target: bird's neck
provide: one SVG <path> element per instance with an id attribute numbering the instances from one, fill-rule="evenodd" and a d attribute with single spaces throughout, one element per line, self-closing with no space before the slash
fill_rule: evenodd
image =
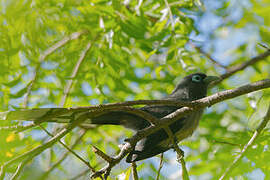
<path id="1" fill-rule="evenodd" d="M 176 100 L 183 101 L 191 101 L 196 100 L 202 98 L 206 96 L 206 92 L 203 92 L 203 90 L 200 91 L 200 90 L 193 91 L 187 88 L 180 88 L 182 89 L 177 89 L 170 94 L 166 99 Z"/>

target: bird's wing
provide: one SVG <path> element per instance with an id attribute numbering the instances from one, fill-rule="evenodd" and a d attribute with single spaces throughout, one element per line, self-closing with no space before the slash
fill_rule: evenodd
<path id="1" fill-rule="evenodd" d="M 146 137 L 137 143 L 137 144 L 134 150 L 128 156 L 126 160 L 126 161 L 130 163 L 130 162 L 142 160 L 156 155 L 166 151 L 170 148 L 169 143 L 168 135 L 164 129 L 161 129 L 156 132 Z M 160 118 L 164 117 L 169 114 L 172 113 L 181 107 L 172 106 L 156 105 L 152 105 L 150 106 L 146 106 L 141 108 L 141 111 L 142 110 L 149 113 L 158 118 Z M 184 127 L 186 117 L 181 118 L 170 125 L 169 126 L 174 135 Z"/>
<path id="2" fill-rule="evenodd" d="M 144 118 L 128 112 L 122 111 L 114 111 L 112 112 L 106 112 L 97 116 L 91 118 L 91 123 L 94 124 L 98 124 L 102 125 L 107 124 L 117 125 L 121 125 L 127 128 L 135 130 L 140 130 L 145 128 L 151 124 Z M 175 110 L 179 108 L 174 106 L 167 106 L 153 105 L 149 106 L 145 106 L 139 109 L 150 114 L 158 118 L 161 118 L 175 111 Z"/>
<path id="3" fill-rule="evenodd" d="M 156 132 L 144 138 L 137 143 L 134 150 L 128 156 L 126 160 L 126 161 L 130 163 L 130 162 L 142 160 L 156 155 L 166 151 L 171 148 L 170 143 L 171 145 L 167 132 L 163 129 L 161 129 Z M 170 125 L 169 126 L 174 135 L 184 127 L 185 119 L 187 118 L 183 117 L 178 120 Z M 178 142 L 177 137 L 175 137 L 177 142 Z"/>
<path id="4" fill-rule="evenodd" d="M 150 106 L 145 106 L 140 109 L 158 118 L 162 118 L 171 113 L 175 111 L 180 108 L 182 107 L 173 106 L 163 105 L 148 105 Z"/>

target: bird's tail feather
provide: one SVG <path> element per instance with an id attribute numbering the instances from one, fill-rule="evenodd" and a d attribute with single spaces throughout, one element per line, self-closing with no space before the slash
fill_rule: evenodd
<path id="1" fill-rule="evenodd" d="M 23 109 L 12 111 L 0 112 L 0 120 L 5 120 L 9 121 L 13 120 L 24 121 L 30 121 L 39 122 L 37 121 L 48 122 L 67 123 L 72 121 L 74 118 L 78 117 L 78 114 L 87 112 L 90 110 L 85 109 L 73 108 L 75 109 L 63 108 L 39 108 L 35 109 Z M 88 121 L 84 122 L 85 123 Z"/>
<path id="2" fill-rule="evenodd" d="M 88 108 L 80 108 L 47 108 L 27 109 L 23 109 L 12 111 L 0 112 L 0 120 L 9 120 L 7 121 L 15 120 L 22 121 L 45 122 L 67 123 L 75 121 L 81 115 L 86 115 L 83 124 L 92 124 L 103 125 L 107 124 L 114 125 L 122 125 L 125 127 L 137 130 L 146 127 L 148 124 L 148 122 L 141 118 L 133 114 L 122 111 L 105 112 L 98 115 L 93 114 Z"/>

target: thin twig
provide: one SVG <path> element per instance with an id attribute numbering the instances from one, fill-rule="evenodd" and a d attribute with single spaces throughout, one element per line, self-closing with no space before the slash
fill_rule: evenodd
<path id="1" fill-rule="evenodd" d="M 138 179 L 137 167 L 136 162 L 132 162 L 131 167 L 132 165 L 132 174 L 133 180 L 138 180 L 139 178 Z"/>
<path id="2" fill-rule="evenodd" d="M 171 12 L 170 6 L 167 0 L 164 0 L 166 7 L 168 10 L 169 18 L 171 22 L 172 31 L 174 31 L 174 21 L 172 11 Z"/>
<path id="3" fill-rule="evenodd" d="M 111 163 L 114 159 L 109 156 L 95 146 L 92 146 L 92 151 L 106 161 L 106 162 Z"/>
<path id="4" fill-rule="evenodd" d="M 90 42 L 88 43 L 87 44 L 85 48 L 82 52 L 76 64 L 76 65 L 73 70 L 71 77 L 70 78 L 72 79 L 68 80 L 68 81 L 65 87 L 64 88 L 64 95 L 63 95 L 60 103 L 60 107 L 63 107 L 65 105 L 66 101 L 67 98 L 71 89 L 73 82 L 77 75 L 80 67 L 86 56 L 91 49 L 92 45 Z"/>
<path id="5" fill-rule="evenodd" d="M 185 180 L 189 180 L 189 178 L 188 171 L 187 171 L 184 159 L 184 151 L 180 149 L 175 138 L 176 138 L 170 128 L 168 126 L 164 128 L 168 135 L 172 145 L 173 145 L 173 149 L 176 151 L 177 155 L 177 161 L 181 163 L 182 171 L 182 179 Z"/>
<path id="6" fill-rule="evenodd" d="M 94 172 L 95 171 L 88 161 L 85 160 L 79 155 L 70 148 L 64 143 L 59 139 L 58 142 L 66 148 L 66 149 L 80 160 L 87 166 L 88 166 L 88 168 Z M 52 134 L 43 127 L 43 126 L 40 125 L 38 126 L 50 136 L 53 137 L 53 134 Z"/>
<path id="7" fill-rule="evenodd" d="M 40 55 L 38 63 L 35 69 L 34 74 L 32 80 L 31 80 L 29 85 L 28 85 L 26 94 L 24 100 L 23 107 L 27 107 L 28 105 L 29 97 L 30 97 L 33 86 L 37 79 L 38 75 L 38 73 L 40 70 L 41 63 L 45 60 L 45 58 L 54 52 L 59 48 L 63 46 L 69 42 L 71 40 L 77 39 L 78 38 L 82 35 L 87 34 L 88 32 L 87 30 L 83 30 L 83 31 L 73 33 L 70 35 L 66 37 L 65 37 L 61 40 L 56 43 L 47 49 Z"/>
<path id="8" fill-rule="evenodd" d="M 186 164 L 184 160 L 184 156 L 183 155 L 179 158 L 178 156 L 178 161 L 180 161 L 182 169 L 182 179 L 185 180 L 189 180 L 189 177 L 188 172 L 186 168 Z M 180 150 L 183 152 L 181 149 Z"/>
<path id="9" fill-rule="evenodd" d="M 89 173 L 89 169 L 86 169 L 77 175 L 71 178 L 70 180 L 76 180 L 85 175 L 88 173 Z"/>
<path id="10" fill-rule="evenodd" d="M 68 150 L 69 151 L 65 151 L 67 152 L 63 154 L 61 158 L 59 158 L 59 160 L 54 164 L 42 175 L 40 179 L 46 179 L 49 174 L 59 165 L 65 160 L 68 155 L 70 151 Z M 84 129 L 83 132 L 81 134 L 75 141 L 72 145 L 70 149 L 74 149 L 81 141 L 81 140 L 86 133 L 86 132 Z M 88 170 L 89 172 L 89 168 L 88 166 Z M 94 170 L 93 168 L 92 170 Z"/>
<path id="11" fill-rule="evenodd" d="M 258 45 L 266 49 L 266 50 L 270 50 L 270 49 L 266 44 L 258 43 Z"/>
<path id="12" fill-rule="evenodd" d="M 195 43 L 190 42 L 191 46 L 201 53 L 203 55 L 209 59 L 212 63 L 224 69 L 226 69 L 228 68 L 224 65 L 223 65 L 217 61 L 209 54 L 202 50 L 203 49 L 199 47 L 194 44 Z"/>
<path id="13" fill-rule="evenodd" d="M 56 143 L 58 139 L 60 139 L 68 133 L 69 133 L 71 129 L 70 128 L 66 128 L 60 132 L 55 136 L 48 141 L 48 142 L 33 149 L 24 153 L 23 154 L 12 159 L 3 164 L 1 168 L 2 170 L 0 174 L 0 179 L 2 179 L 5 175 L 5 169 L 12 164 L 23 161 L 26 157 L 29 161 L 30 160 L 45 150 L 50 147 L 55 143 Z"/>
<path id="14" fill-rule="evenodd" d="M 77 75 L 80 67 L 86 56 L 90 50 L 92 46 L 90 42 L 88 43 L 87 44 L 85 48 L 81 53 L 79 58 L 73 70 L 70 78 L 72 79 L 68 80 L 64 88 L 64 92 L 60 102 L 60 107 L 64 107 L 65 104 L 68 96 L 70 92 L 73 82 Z M 59 126 L 55 126 L 53 131 L 55 132 L 58 127 Z M 88 165 L 90 164 L 88 163 L 87 163 Z"/>
<path id="15" fill-rule="evenodd" d="M 127 154 L 127 153 L 131 151 L 133 146 L 135 145 L 133 144 L 131 144 L 127 142 L 127 143 L 124 144 L 121 149 L 118 155 L 113 158 L 113 159 L 114 160 L 109 163 L 104 167 L 98 171 L 91 175 L 91 179 L 92 178 L 100 177 L 103 173 L 106 180 L 109 175 L 112 168 L 113 167 L 121 161 Z"/>
<path id="16" fill-rule="evenodd" d="M 233 143 L 225 141 L 215 140 L 211 141 L 214 143 L 227 144 L 228 145 L 241 147 L 243 145 L 239 144 Z"/>
<path id="17" fill-rule="evenodd" d="M 159 168 L 158 168 L 156 180 L 159 180 L 161 170 L 163 166 L 163 161 L 164 155 L 165 154 L 161 153 L 160 160 Z"/>
<path id="18" fill-rule="evenodd" d="M 7 126 L 0 127 L 0 131 L 16 131 L 16 133 L 32 128 L 36 126 L 34 123 L 30 123 L 32 124 L 25 125 L 21 125 Z"/>
<path id="19" fill-rule="evenodd" d="M 234 160 L 232 164 L 228 167 L 219 179 L 219 180 L 223 180 L 227 178 L 228 176 L 238 164 L 243 157 L 247 151 L 253 144 L 258 136 L 259 136 L 261 132 L 266 126 L 270 119 L 270 103 L 268 109 L 268 110 L 263 120 L 260 124 L 256 130 L 253 134 L 253 135 L 248 142 L 243 148 L 242 150 Z"/>
<path id="20" fill-rule="evenodd" d="M 36 156 L 52 146 L 63 137 L 67 134 L 75 127 L 80 123 L 86 119 L 85 114 L 82 114 L 78 119 L 78 121 L 76 121 L 67 125 L 67 126 L 53 137 L 47 142 L 39 146 L 16 157 L 6 162 L 2 165 L 0 175 L 0 179 L 4 178 L 5 174 L 5 169 L 12 164 L 19 162 L 20 162 L 26 158 L 28 159 L 26 160 L 30 160 Z"/>
<path id="21" fill-rule="evenodd" d="M 16 171 L 15 172 L 10 179 L 11 180 L 16 180 L 19 176 L 24 167 L 28 161 L 29 160 L 25 160 L 21 162 L 17 167 Z"/>
<path id="22" fill-rule="evenodd" d="M 253 65 L 258 62 L 265 59 L 266 57 L 270 56 L 270 50 L 268 50 L 263 53 L 255 57 L 254 57 L 247 61 L 241 64 L 235 65 L 228 68 L 227 69 L 226 73 L 220 76 L 221 78 L 221 80 L 216 81 L 212 84 L 216 84 L 222 81 L 223 80 L 228 78 L 237 72 L 243 70 L 248 67 Z"/>

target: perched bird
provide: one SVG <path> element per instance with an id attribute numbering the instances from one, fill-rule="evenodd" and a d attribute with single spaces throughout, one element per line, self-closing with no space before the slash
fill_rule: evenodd
<path id="1" fill-rule="evenodd" d="M 215 76 L 208 76 L 202 73 L 194 73 L 183 78 L 171 94 L 164 98 L 168 100 L 191 101 L 205 97 L 207 93 L 207 88 L 209 84 L 219 78 Z M 88 110 L 67 108 L 46 108 L 42 109 L 38 109 L 15 111 L 0 114 L 0 119 L 11 120 L 22 120 L 37 121 L 42 119 L 42 122 L 71 122 L 71 117 L 75 111 L 83 112 Z M 166 132 L 163 128 L 140 140 L 129 154 L 126 159 L 128 163 L 137 161 L 152 157 L 168 150 L 172 147 L 172 145 Z M 143 118 L 127 112 L 121 111 L 114 111 L 112 112 L 107 112 L 101 113 L 96 116 L 90 116 L 82 123 L 87 124 L 107 125 L 105 124 L 116 125 L 121 125 L 125 127 L 136 131 L 141 130 L 151 125 L 149 122 Z M 169 126 L 174 135 L 177 142 L 181 141 L 191 135 L 198 125 L 203 112 L 203 109 L 197 111 L 180 118 L 170 125 Z M 180 108 L 172 105 L 148 105 L 139 109 L 146 112 L 157 118 L 162 118 Z"/>

